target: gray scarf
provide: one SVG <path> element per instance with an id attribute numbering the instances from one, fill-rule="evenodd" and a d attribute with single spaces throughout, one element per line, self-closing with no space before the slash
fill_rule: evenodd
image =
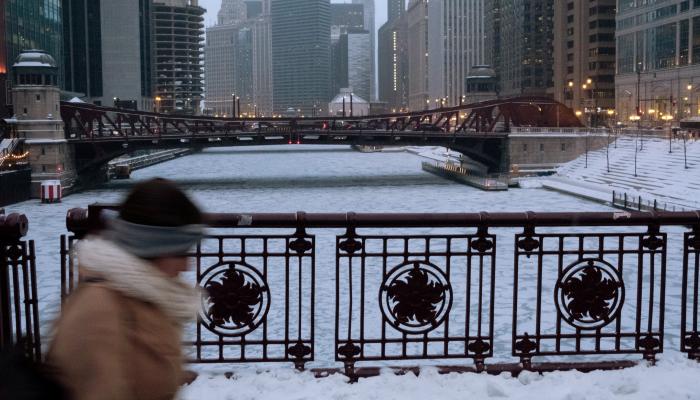
<path id="1" fill-rule="evenodd" d="M 143 225 L 128 222 L 120 218 L 112 218 L 107 220 L 107 230 L 103 233 L 103 237 L 113 242 L 131 254 L 143 258 L 154 258 L 158 257 L 183 255 L 203 237 L 203 225 L 190 225 L 175 227 L 167 227 Z"/>

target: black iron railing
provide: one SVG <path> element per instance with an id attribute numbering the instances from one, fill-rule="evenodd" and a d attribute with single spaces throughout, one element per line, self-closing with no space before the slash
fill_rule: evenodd
<path id="1" fill-rule="evenodd" d="M 41 348 L 39 326 L 39 317 L 34 246 L 34 242 L 23 240 L 28 228 L 28 221 L 24 215 L 16 214 L 0 215 L 0 352 L 21 350 L 27 358 L 37 361 L 41 359 Z"/>
<path id="2" fill-rule="evenodd" d="M 318 316 L 335 320 L 334 360 L 344 363 L 347 374 L 357 374 L 357 362 L 421 359 L 473 359 L 474 365 L 466 370 L 497 372 L 502 370 L 567 368 L 565 364 L 533 363 L 533 357 L 558 356 L 557 360 L 594 358 L 570 365 L 585 369 L 630 365 L 625 357 L 612 357 L 611 364 L 599 363 L 601 356 L 638 354 L 652 363 L 664 347 L 668 235 L 660 228 L 673 226 L 688 227 L 683 250 L 682 271 L 681 328 L 681 351 L 700 360 L 698 293 L 700 246 L 700 213 L 694 212 L 525 213 L 421 214 L 206 214 L 205 221 L 213 230 L 191 254 L 196 263 L 195 282 L 210 292 L 203 301 L 200 320 L 186 342 L 193 362 L 211 363 L 288 361 L 300 368 L 316 354 L 314 331 L 316 305 L 328 300 L 315 298 L 316 239 L 306 231 L 313 228 L 342 228 L 335 241 L 335 315 Z M 68 212 L 67 225 L 73 236 L 62 237 L 62 288 L 65 296 L 74 288 L 79 276 L 70 250 L 75 240 L 101 228 L 101 212 L 114 206 L 96 205 Z M 512 291 L 510 353 L 520 361 L 519 365 L 489 364 L 498 340 L 494 335 L 494 300 Z M 498 265 L 495 228 L 515 228 L 512 266 Z M 448 228 L 462 233 L 436 234 L 408 233 L 416 228 Z M 599 232 L 617 227 L 636 227 L 633 232 Z M 499 280 L 505 269 L 512 269 L 512 280 Z M 217 314 L 217 310 L 239 310 L 227 315 Z M 276 234 L 258 234 L 272 228 Z M 279 228 L 292 231 L 278 235 Z M 371 232 L 389 230 L 390 234 Z"/>

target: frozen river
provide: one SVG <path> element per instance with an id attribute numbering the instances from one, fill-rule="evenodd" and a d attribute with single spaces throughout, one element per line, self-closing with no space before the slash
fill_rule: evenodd
<path id="1" fill-rule="evenodd" d="M 431 175 L 420 170 L 422 158 L 405 152 L 377 153 L 359 153 L 344 147 L 289 146 L 285 147 L 211 149 L 135 172 L 130 181 L 114 181 L 102 187 L 66 197 L 61 204 L 44 205 L 35 200 L 6 207 L 7 212 L 22 212 L 28 216 L 30 223 L 29 237 L 36 241 L 43 334 L 48 333 L 48 325 L 56 313 L 60 289 L 59 235 L 65 232 L 65 215 L 69 208 L 84 207 L 93 202 L 119 202 L 134 182 L 153 177 L 164 177 L 178 182 L 207 212 L 415 212 L 604 211 L 610 208 L 537 188 L 512 190 L 505 192 L 484 192 Z M 317 235 L 317 340 L 317 365 L 327 365 L 332 359 L 334 278 L 334 236 L 337 232 L 318 230 Z M 669 251 L 667 351 L 678 348 L 678 308 L 680 292 L 680 231 L 671 230 Z M 506 290 L 497 296 L 495 329 L 497 333 L 496 352 L 499 357 L 508 357 L 510 344 L 510 304 L 512 293 Z M 499 288 L 512 287 L 512 266 L 513 230 L 499 230 L 497 277 Z"/>

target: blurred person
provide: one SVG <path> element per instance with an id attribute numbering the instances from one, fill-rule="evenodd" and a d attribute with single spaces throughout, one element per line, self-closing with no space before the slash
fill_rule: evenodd
<path id="1" fill-rule="evenodd" d="M 121 206 L 118 217 L 107 220 L 106 229 L 98 236 L 89 236 L 79 242 L 76 248 L 81 281 L 76 292 L 70 296 L 55 326 L 54 337 L 46 361 L 56 372 L 56 377 L 74 400 L 172 400 L 185 379 L 181 349 L 181 332 L 184 324 L 195 319 L 200 296 L 196 290 L 177 276 L 188 269 L 187 251 L 198 242 L 203 233 L 201 213 L 192 201 L 170 181 L 154 179 L 136 185 Z"/>

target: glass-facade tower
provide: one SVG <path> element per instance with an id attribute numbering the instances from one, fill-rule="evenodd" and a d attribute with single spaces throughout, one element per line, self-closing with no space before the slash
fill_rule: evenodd
<path id="1" fill-rule="evenodd" d="M 284 113 L 288 108 L 301 109 L 302 114 L 312 115 L 313 110 L 326 107 L 331 97 L 330 86 L 330 27 L 331 21 L 329 0 L 272 0 L 271 5 L 272 59 L 273 65 L 273 100 L 275 113 Z"/>
<path id="2" fill-rule="evenodd" d="M 700 30 L 700 0 L 670 0 L 662 2 L 655 2 L 636 0 L 620 0 L 618 4 L 616 37 L 617 43 L 616 65 L 617 69 L 616 83 L 616 108 L 619 120 L 626 122 L 630 120 L 645 126 L 654 126 L 700 114 Z"/>
<path id="3" fill-rule="evenodd" d="M 60 0 L 5 0 L 5 35 L 6 57 L 7 63 L 10 67 L 21 51 L 28 49 L 40 49 L 45 51 L 57 60 L 62 60 L 63 56 L 62 45 L 62 9 Z M 63 65 L 58 65 L 59 87 L 64 88 L 63 75 Z"/>

